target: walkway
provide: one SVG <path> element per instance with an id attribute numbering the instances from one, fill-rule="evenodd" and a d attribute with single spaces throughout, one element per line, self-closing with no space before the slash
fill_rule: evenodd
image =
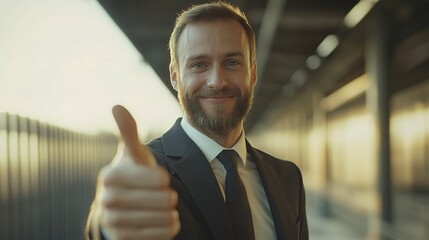
<path id="1" fill-rule="evenodd" d="M 361 240 L 365 239 L 365 236 L 361 236 L 356 232 L 344 223 L 333 217 L 331 218 L 327 218 L 320 216 L 315 207 L 309 204 L 307 207 L 307 217 L 309 226 L 309 230 L 310 240 Z"/>

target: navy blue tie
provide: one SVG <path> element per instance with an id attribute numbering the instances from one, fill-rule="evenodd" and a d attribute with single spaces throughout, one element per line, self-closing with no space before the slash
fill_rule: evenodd
<path id="1" fill-rule="evenodd" d="M 247 197 L 246 191 L 243 183 L 238 173 L 237 166 L 237 161 L 241 161 L 238 155 L 235 150 L 223 150 L 217 157 L 226 169 L 225 190 L 226 204 L 235 231 L 236 239 L 241 240 L 255 240 L 251 211 Z"/>

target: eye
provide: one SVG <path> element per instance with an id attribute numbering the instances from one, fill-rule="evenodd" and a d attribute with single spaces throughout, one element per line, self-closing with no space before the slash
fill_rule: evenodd
<path id="1" fill-rule="evenodd" d="M 205 64 L 201 62 L 196 62 L 198 63 L 194 63 L 190 65 L 191 70 L 192 69 L 196 69 L 206 67 L 206 64 Z"/>
<path id="2" fill-rule="evenodd" d="M 242 64 L 238 61 L 233 59 L 229 60 L 228 60 L 224 63 L 224 67 L 225 66 L 229 68 L 236 69 L 240 67 L 241 65 Z"/>

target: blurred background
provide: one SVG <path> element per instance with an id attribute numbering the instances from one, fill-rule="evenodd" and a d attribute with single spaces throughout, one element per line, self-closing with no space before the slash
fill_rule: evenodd
<path id="1" fill-rule="evenodd" d="M 241 0 L 230 2 L 240 7 L 246 14 L 257 35 L 258 83 L 255 90 L 255 102 L 245 124 L 249 140 L 256 146 L 284 159 L 294 161 L 302 169 L 306 189 L 310 239 L 429 239 L 429 109 L 429 0 Z M 118 142 L 118 135 L 110 108 L 117 103 L 128 108 L 137 120 L 142 141 L 147 141 L 160 135 L 182 114 L 169 82 L 167 42 L 177 13 L 191 5 L 208 1 L 126 0 L 13 1 L 0 0 L 0 126 L 0 240 L 43 239 L 83 239 L 83 229 L 92 198 L 98 170 L 112 159 Z"/>

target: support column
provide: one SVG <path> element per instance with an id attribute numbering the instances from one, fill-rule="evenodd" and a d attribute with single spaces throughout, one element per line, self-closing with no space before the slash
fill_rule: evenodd
<path id="1" fill-rule="evenodd" d="M 388 20 L 386 16 L 380 8 L 376 8 L 368 22 L 365 62 L 366 64 L 366 70 L 369 76 L 370 80 L 369 88 L 367 94 L 367 106 L 373 119 L 375 134 L 375 149 L 377 165 L 377 182 L 379 214 L 379 220 L 381 220 L 381 226 L 385 223 L 391 223 L 393 219 L 392 212 L 392 195 L 390 149 L 390 136 L 389 131 L 390 107 L 389 84 L 388 55 L 390 44 L 388 40 L 389 28 Z"/>
<path id="2" fill-rule="evenodd" d="M 317 139 L 315 143 L 312 143 L 315 148 L 313 148 L 317 153 L 318 158 L 315 158 L 316 162 L 313 162 L 313 166 L 315 163 L 318 171 L 311 173 L 315 176 L 317 176 L 317 181 L 320 184 L 316 186 L 321 191 L 317 194 L 320 196 L 318 208 L 318 211 L 320 215 L 326 218 L 331 217 L 330 204 L 330 186 L 331 182 L 330 175 L 330 165 L 328 161 L 327 152 L 327 142 L 328 140 L 326 135 L 327 127 L 327 113 L 325 109 L 320 104 L 324 96 L 321 85 L 319 89 L 315 91 L 312 96 L 313 116 L 313 129 L 316 133 Z"/>

